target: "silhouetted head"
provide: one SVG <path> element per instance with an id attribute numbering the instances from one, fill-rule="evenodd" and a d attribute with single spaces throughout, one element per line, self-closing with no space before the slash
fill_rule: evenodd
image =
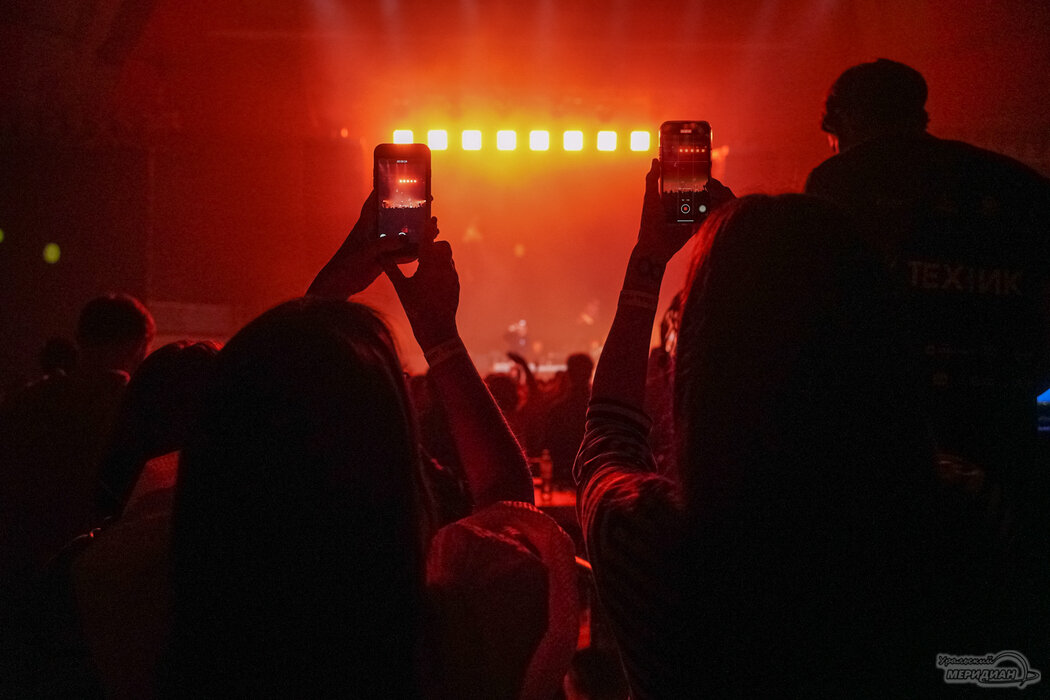
<path id="1" fill-rule="evenodd" d="M 129 295 L 121 293 L 110 293 L 92 299 L 82 308 L 77 325 L 76 338 L 86 370 L 117 370 L 132 373 L 145 356 L 147 349 L 155 334 L 155 323 L 150 313 L 142 303 Z"/>
<path id="2" fill-rule="evenodd" d="M 513 378 L 506 374 L 498 373 L 493 373 L 485 377 L 485 383 L 500 409 L 505 414 L 512 412 L 517 409 L 519 401 L 518 385 Z"/>
<path id="3" fill-rule="evenodd" d="M 410 695 L 417 690 L 416 661 L 420 643 L 423 540 L 419 500 L 417 441 L 401 368 L 389 330 L 371 309 L 354 303 L 306 298 L 284 303 L 249 323 L 220 352 L 205 394 L 203 411 L 181 459 L 174 518 L 175 684 L 185 691 L 217 695 Z"/>
<path id="4" fill-rule="evenodd" d="M 146 357 L 128 383 L 114 427 L 107 456 L 101 467 L 99 503 L 105 515 L 116 515 L 123 507 L 145 463 L 150 459 L 182 449 L 199 409 L 206 381 L 220 347 L 212 341 L 196 342 L 184 340 L 167 344 Z"/>
<path id="5" fill-rule="evenodd" d="M 832 85 L 826 100 L 821 126 L 835 141 L 836 150 L 843 151 L 877 135 L 891 133 L 923 133 L 929 120 L 925 107 L 927 96 L 927 85 L 921 74 L 914 69 L 901 63 L 885 59 L 879 59 L 873 62 L 860 64 L 847 69 Z"/>
<path id="6" fill-rule="evenodd" d="M 590 386 L 590 382 L 594 367 L 594 363 L 591 357 L 584 353 L 576 353 L 571 355 L 567 359 L 567 374 L 571 387 L 577 388 Z"/>
<path id="7" fill-rule="evenodd" d="M 687 496 L 708 513 L 749 503 L 760 511 L 826 492 L 826 486 L 847 487 L 857 473 L 903 473 L 915 465 L 916 455 L 928 457 L 924 431 L 910 396 L 907 369 L 898 336 L 897 316 L 885 272 L 875 256 L 854 234 L 851 219 L 830 203 L 806 195 L 750 196 L 736 200 L 714 212 L 702 227 L 682 314 L 676 356 L 675 413 L 681 463 Z"/>

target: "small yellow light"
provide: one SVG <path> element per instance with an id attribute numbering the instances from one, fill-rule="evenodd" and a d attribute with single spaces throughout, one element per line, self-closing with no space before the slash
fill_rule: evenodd
<path id="1" fill-rule="evenodd" d="M 480 130 L 464 130 L 462 133 L 462 146 L 463 150 L 472 151 L 480 150 L 482 146 L 482 135 Z"/>
<path id="2" fill-rule="evenodd" d="M 43 258 L 46 263 L 50 264 L 54 264 L 58 262 L 61 256 L 61 253 L 59 245 L 55 243 L 47 243 L 43 250 Z"/>
<path id="3" fill-rule="evenodd" d="M 600 151 L 605 151 L 607 152 L 616 150 L 617 134 L 613 131 L 599 131 L 597 135 L 597 149 Z"/>
<path id="4" fill-rule="evenodd" d="M 430 130 L 427 137 L 428 145 L 431 150 L 447 150 L 448 146 L 448 134 L 446 130 Z"/>
<path id="5" fill-rule="evenodd" d="M 497 148 L 504 151 L 516 149 L 516 132 L 512 130 L 501 130 L 497 132 Z"/>
<path id="6" fill-rule="evenodd" d="M 633 131 L 630 135 L 630 147 L 631 151 L 649 151 L 651 143 L 651 136 L 649 132 L 645 131 Z"/>
<path id="7" fill-rule="evenodd" d="M 535 130 L 530 132 L 529 139 L 530 150 L 537 151 L 547 151 L 550 146 L 550 135 L 548 131 L 544 130 Z"/>
<path id="8" fill-rule="evenodd" d="M 393 135 L 393 143 L 398 144 L 410 144 L 414 142 L 414 135 L 412 130 L 401 129 L 399 130 L 394 130 Z"/>
<path id="9" fill-rule="evenodd" d="M 583 147 L 583 135 L 582 131 L 570 130 L 572 131 L 565 131 L 563 135 L 563 148 L 567 151 L 581 151 Z"/>

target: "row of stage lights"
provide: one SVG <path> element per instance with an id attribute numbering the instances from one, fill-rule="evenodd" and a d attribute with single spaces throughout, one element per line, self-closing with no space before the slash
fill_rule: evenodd
<path id="1" fill-rule="evenodd" d="M 551 149 L 551 132 L 544 130 L 533 130 L 528 133 L 527 139 L 528 149 L 532 151 L 547 151 Z M 583 151 L 585 144 L 585 133 L 577 130 L 562 131 L 561 143 L 563 151 Z M 482 149 L 484 141 L 481 130 L 463 130 L 460 134 L 460 146 L 463 151 L 478 151 Z M 628 138 L 629 150 L 636 152 L 650 152 L 652 141 L 650 131 L 631 131 Z M 427 132 L 426 143 L 432 151 L 441 151 L 448 150 L 450 146 L 449 134 L 448 130 L 431 130 Z M 496 131 L 495 140 L 496 149 L 502 151 L 512 151 L 518 149 L 518 132 L 511 130 Z M 616 131 L 598 131 L 595 137 L 595 147 L 598 151 L 609 152 L 616 151 L 618 146 L 618 136 Z M 416 143 L 414 131 L 406 129 L 393 130 L 392 141 L 396 144 Z"/>

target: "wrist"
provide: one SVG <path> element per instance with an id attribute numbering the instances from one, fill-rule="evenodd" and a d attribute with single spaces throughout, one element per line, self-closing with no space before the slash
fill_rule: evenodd
<path id="1" fill-rule="evenodd" d="M 415 333 L 416 340 L 423 351 L 425 355 L 437 346 L 444 345 L 456 342 L 462 343 L 456 326 L 431 329 Z"/>
<path id="2" fill-rule="evenodd" d="M 470 357 L 461 339 L 457 335 L 442 342 L 430 345 L 424 349 L 424 356 L 430 369 L 456 357 Z"/>
<path id="3" fill-rule="evenodd" d="M 628 263 L 623 288 L 651 293 L 659 293 L 667 262 L 662 256 L 636 247 L 632 253 Z"/>

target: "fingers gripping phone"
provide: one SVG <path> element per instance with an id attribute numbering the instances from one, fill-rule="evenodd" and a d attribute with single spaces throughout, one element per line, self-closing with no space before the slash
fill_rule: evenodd
<path id="1" fill-rule="evenodd" d="M 705 121 L 665 121 L 660 128 L 661 195 L 667 214 L 668 221 L 683 224 L 698 224 L 705 218 L 711 206 L 710 196 L 705 188 L 711 176 L 711 126 Z"/>
<path id="2" fill-rule="evenodd" d="M 404 241 L 404 245 L 391 255 L 401 261 L 416 259 L 426 223 L 430 218 L 431 204 L 431 152 L 426 144 L 379 144 L 374 151 L 373 185 L 376 195 L 377 217 L 377 231 L 380 238 L 395 237 Z"/>

